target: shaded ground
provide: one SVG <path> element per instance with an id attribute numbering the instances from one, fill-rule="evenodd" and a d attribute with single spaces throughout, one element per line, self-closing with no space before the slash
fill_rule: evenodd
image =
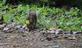
<path id="1" fill-rule="evenodd" d="M 0 32 L 0 48 L 82 48 L 82 35 L 78 35 L 74 36 L 77 38 L 75 39 L 71 39 L 63 38 L 61 34 L 60 38 L 58 38 L 55 36 L 53 35 L 55 34 L 42 33 L 43 32 L 34 31 L 36 32 L 31 32 L 27 33 L 29 32 L 25 33 L 27 32 L 23 33 L 18 33 L 14 32 L 12 33 L 8 33 Z"/>

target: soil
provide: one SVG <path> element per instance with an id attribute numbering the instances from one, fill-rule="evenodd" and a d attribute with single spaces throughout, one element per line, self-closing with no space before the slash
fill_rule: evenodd
<path id="1" fill-rule="evenodd" d="M 81 35 L 76 35 L 76 37 L 75 35 L 76 39 L 68 39 L 64 38 L 60 37 L 62 38 L 56 38 L 58 37 L 53 35 L 55 34 L 50 34 L 37 31 L 32 31 L 34 32 L 21 32 L 17 33 L 19 32 L 14 32 L 10 33 L 0 32 L 0 48 L 82 48 L 82 35 L 80 34 Z"/>

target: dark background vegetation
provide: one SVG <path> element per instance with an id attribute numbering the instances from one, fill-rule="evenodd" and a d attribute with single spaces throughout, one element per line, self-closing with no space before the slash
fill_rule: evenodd
<path id="1" fill-rule="evenodd" d="M 82 0 L 2 0 L 4 4 L 9 4 L 7 3 L 13 4 L 17 4 L 21 3 L 26 4 L 32 4 L 45 5 L 57 6 L 61 6 L 66 5 L 70 7 L 71 6 L 75 7 L 76 6 L 81 7 L 82 3 Z"/>

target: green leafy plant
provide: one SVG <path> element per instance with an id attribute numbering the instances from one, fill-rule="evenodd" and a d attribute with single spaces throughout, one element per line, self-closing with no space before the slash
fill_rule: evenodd
<path id="1" fill-rule="evenodd" d="M 23 4 L 17 6 L 19 7 L 16 8 L 11 8 L 13 7 L 6 5 L 8 6 L 2 6 L 0 2 L 0 15 L 3 15 L 4 17 L 4 21 L 5 23 L 9 23 L 13 20 L 15 22 L 19 24 L 25 25 L 29 24 L 29 20 L 27 20 L 28 14 L 30 9 L 31 10 L 35 10 L 37 15 L 37 26 L 40 28 L 50 29 L 51 28 L 59 28 L 65 30 L 69 30 L 78 31 L 82 30 L 82 26 L 79 25 L 82 24 L 82 13 L 81 15 L 82 11 L 79 9 L 74 7 L 69 10 L 69 11 L 61 9 L 62 8 L 57 8 L 55 7 L 51 8 L 43 6 L 44 7 L 39 7 L 35 5 L 21 5 Z"/>

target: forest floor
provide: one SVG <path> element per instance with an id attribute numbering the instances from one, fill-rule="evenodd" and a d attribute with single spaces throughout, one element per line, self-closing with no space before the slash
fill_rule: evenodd
<path id="1" fill-rule="evenodd" d="M 14 32 L 10 33 L 0 32 L 0 48 L 82 48 L 82 35 L 80 34 L 79 34 L 75 36 L 77 38 L 73 39 L 70 39 L 64 38 L 63 39 L 62 34 L 58 39 L 56 35 L 55 37 L 53 33 L 45 33 L 37 31 L 32 31 L 34 32 L 26 32 L 20 33 L 22 32 L 18 33 L 15 32 L 13 33 Z"/>
<path id="2" fill-rule="evenodd" d="M 82 48 L 82 32 L 78 31 L 79 32 L 70 32 L 69 30 L 69 32 L 61 30 L 62 29 L 58 29 L 54 30 L 56 29 L 48 30 L 43 30 L 37 29 L 33 31 L 30 31 L 29 33 L 28 28 L 24 27 L 25 26 L 18 25 L 14 23 L 9 23 L 11 24 L 5 24 L 7 25 L 4 24 L 0 25 L 0 48 Z"/>

